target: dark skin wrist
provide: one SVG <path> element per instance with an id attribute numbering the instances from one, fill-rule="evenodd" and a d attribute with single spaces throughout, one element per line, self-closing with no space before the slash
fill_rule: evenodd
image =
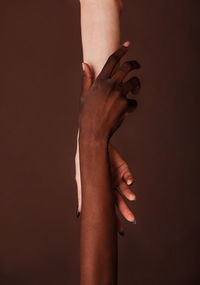
<path id="1" fill-rule="evenodd" d="M 134 110 L 137 105 L 136 99 L 126 99 L 126 94 L 139 86 L 139 78 L 133 77 L 126 82 L 122 81 L 129 72 L 140 67 L 140 65 L 135 61 L 129 61 L 124 63 L 114 75 L 112 74 L 123 55 L 125 55 L 128 49 L 126 46 L 123 46 L 109 57 L 104 67 L 88 92 L 83 101 L 80 112 L 79 119 L 79 127 L 81 135 L 88 139 L 109 141 L 114 132 L 119 128 L 124 119 L 126 114 Z"/>
<path id="2" fill-rule="evenodd" d="M 107 147 L 109 142 L 107 138 L 105 137 L 106 138 L 101 137 L 100 139 L 100 137 L 96 137 L 91 135 L 89 136 L 85 133 L 83 132 L 85 131 L 80 130 L 79 137 L 79 145 L 82 145 L 90 147 L 96 146 L 100 146 L 99 145 Z"/>

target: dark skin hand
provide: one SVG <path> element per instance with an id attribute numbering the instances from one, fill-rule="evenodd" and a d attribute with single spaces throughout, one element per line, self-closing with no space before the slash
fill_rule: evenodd
<path id="1" fill-rule="evenodd" d="M 133 91 L 137 86 L 135 76 L 126 82 L 122 82 L 128 73 L 140 65 L 135 61 L 131 61 L 123 64 L 115 70 L 121 59 L 127 52 L 129 44 L 125 42 L 114 54 L 110 56 L 98 77 L 82 100 L 82 103 L 79 118 L 79 123 L 80 135 L 79 139 L 80 155 L 80 162 L 82 190 L 82 209 L 80 239 L 80 267 L 81 285 L 108 285 L 117 284 L 117 224 L 115 210 L 114 194 L 112 190 L 112 186 L 108 146 L 109 141 L 113 134 L 119 127 L 128 113 L 134 110 L 137 105 L 136 100 L 125 98 L 129 91 Z"/>

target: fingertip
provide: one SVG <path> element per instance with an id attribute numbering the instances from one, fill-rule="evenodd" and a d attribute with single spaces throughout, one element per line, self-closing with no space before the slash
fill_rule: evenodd
<path id="1" fill-rule="evenodd" d="M 123 43 L 123 46 L 128 48 L 130 45 L 131 44 L 130 41 L 127 41 Z"/>
<path id="2" fill-rule="evenodd" d="M 84 62 L 82 62 L 82 67 L 83 71 L 87 72 L 91 72 L 91 70 L 89 64 L 88 64 Z"/>
<path id="3" fill-rule="evenodd" d="M 136 201 L 136 196 L 134 194 L 130 194 L 128 198 L 130 202 L 131 201 Z"/>
<path id="4" fill-rule="evenodd" d="M 132 223 L 133 223 L 135 219 L 134 214 L 133 216 L 132 211 L 129 215 L 128 213 L 127 220 Z"/>
<path id="5" fill-rule="evenodd" d="M 85 73 L 85 64 L 86 63 L 82 62 L 82 69 Z"/>
<path id="6" fill-rule="evenodd" d="M 128 186 L 132 186 L 134 182 L 134 177 L 131 175 L 127 176 L 129 177 L 124 177 L 125 180 Z"/>
<path id="7" fill-rule="evenodd" d="M 89 79 L 90 79 L 91 83 L 93 83 L 94 77 L 94 71 L 92 67 L 93 66 L 91 66 L 88 64 L 84 62 L 83 64 L 82 62 L 83 70 L 84 72 L 86 77 Z"/>
<path id="8" fill-rule="evenodd" d="M 128 179 L 127 182 L 128 185 L 131 186 L 133 185 L 133 179 Z"/>

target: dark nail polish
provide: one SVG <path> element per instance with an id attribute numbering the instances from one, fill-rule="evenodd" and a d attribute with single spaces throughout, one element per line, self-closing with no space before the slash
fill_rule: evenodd
<path id="1" fill-rule="evenodd" d="M 77 219 L 80 215 L 80 212 L 78 211 L 78 207 L 77 205 L 76 214 Z"/>
<path id="2" fill-rule="evenodd" d="M 122 231 L 118 233 L 122 236 L 126 235 L 125 234 L 125 233 L 126 232 Z"/>
<path id="3" fill-rule="evenodd" d="M 129 61 L 132 67 L 138 69 L 136 68 L 140 68 L 140 66 L 139 62 L 138 62 L 134 60 L 135 61 Z"/>

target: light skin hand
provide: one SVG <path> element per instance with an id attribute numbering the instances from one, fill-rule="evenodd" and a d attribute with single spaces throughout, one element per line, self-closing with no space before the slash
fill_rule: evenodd
<path id="1" fill-rule="evenodd" d="M 132 174 L 126 162 L 122 158 L 112 144 L 109 143 L 109 149 L 108 147 L 109 152 L 111 171 L 112 176 L 113 188 L 115 195 L 115 201 L 116 205 L 119 209 L 124 218 L 131 222 L 135 221 L 134 220 L 134 216 L 133 214 L 125 202 L 125 198 L 133 202 L 136 198 L 135 195 L 131 189 L 129 185 L 133 183 L 134 179 Z M 84 63 L 83 65 L 84 75 L 83 82 L 82 95 L 81 99 L 84 100 L 84 98 L 91 87 L 94 81 L 94 77 L 91 69 L 88 64 Z M 78 146 L 77 148 L 76 157 L 76 178 L 78 194 L 78 212 L 81 212 L 81 207 L 82 201 L 80 177 L 79 156 Z M 125 73 L 132 69 L 140 67 L 136 62 L 130 62 L 124 64 L 118 74 L 126 72 Z M 131 81 L 126 85 L 132 88 L 131 92 L 132 91 L 138 88 L 140 84 L 137 78 L 133 77 Z M 122 233 L 123 229 L 121 222 L 117 216 L 118 224 L 118 231 Z M 77 141 L 78 143 L 78 136 Z"/>

